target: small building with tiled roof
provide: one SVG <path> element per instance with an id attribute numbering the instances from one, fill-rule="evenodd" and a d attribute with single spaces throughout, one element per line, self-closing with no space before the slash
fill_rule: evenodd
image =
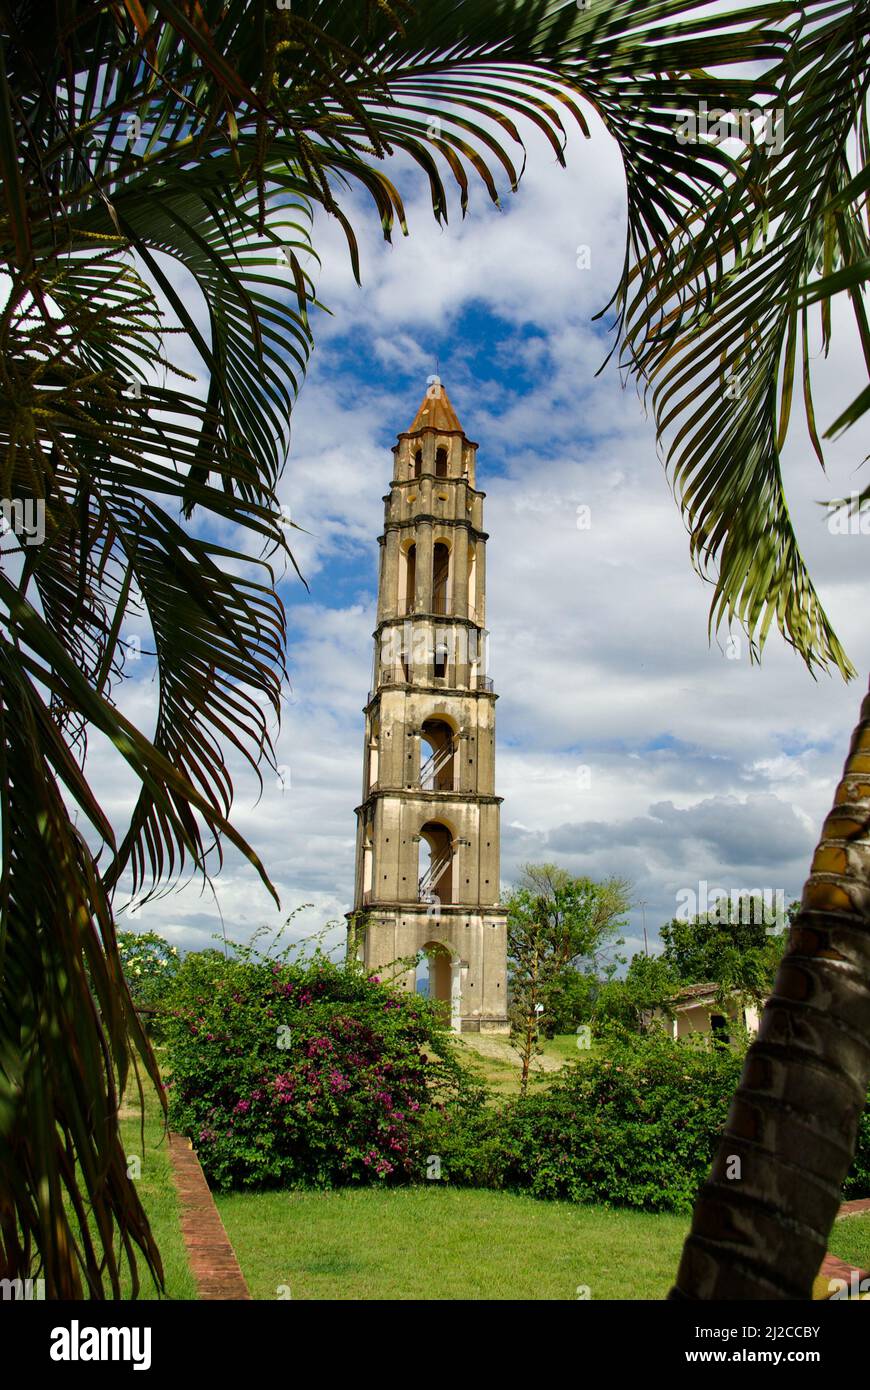
<path id="1" fill-rule="evenodd" d="M 744 1029 L 753 1037 L 758 1032 L 759 1010 L 756 1003 L 738 991 L 734 991 L 725 1004 L 717 997 L 718 985 L 713 981 L 684 986 L 670 1002 L 670 1018 L 660 1011 L 659 1018 L 663 1026 L 670 1029 L 675 1040 L 693 1034 L 708 1035 L 723 1043 L 730 1042 L 733 1034 Z"/>

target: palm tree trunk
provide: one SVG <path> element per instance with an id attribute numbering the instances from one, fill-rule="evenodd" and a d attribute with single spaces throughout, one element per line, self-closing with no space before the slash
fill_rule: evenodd
<path id="1" fill-rule="evenodd" d="M 817 847 L 797 918 L 755 1041 L 751 1045 L 709 1178 L 701 1189 L 672 1297 L 698 1299 L 809 1299 L 841 1198 L 841 1186 L 852 1162 L 858 1122 L 865 1104 L 870 1068 L 870 694 L 864 699 L 840 785 Z"/>

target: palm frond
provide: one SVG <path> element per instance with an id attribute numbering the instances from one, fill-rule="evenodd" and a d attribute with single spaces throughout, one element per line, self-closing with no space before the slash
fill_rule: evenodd
<path id="1" fill-rule="evenodd" d="M 783 137 L 780 151 L 759 144 L 745 153 L 746 177 L 760 188 L 763 201 L 737 214 L 725 194 L 700 215 L 707 231 L 700 239 L 696 222 L 675 238 L 668 276 L 653 287 L 639 270 L 626 313 L 626 359 L 648 385 L 659 432 L 688 525 L 693 561 L 715 584 L 710 627 L 735 620 L 743 624 L 758 654 L 773 622 L 809 665 L 835 665 L 846 677 L 854 673 L 825 613 L 800 551 L 787 502 L 780 460 L 797 384 L 801 385 L 809 434 L 820 461 L 824 461 L 814 410 L 807 310 L 817 299 L 822 305 L 823 342 L 831 341 L 830 294 L 842 288 L 850 294 L 869 369 L 868 334 L 859 288 L 866 274 L 867 240 L 860 203 L 866 194 L 864 172 L 851 175 L 848 144 L 866 119 L 868 32 L 856 5 L 835 1 L 806 7 L 806 27 L 779 74 Z M 841 429 L 861 413 L 860 398 L 834 425 Z"/>

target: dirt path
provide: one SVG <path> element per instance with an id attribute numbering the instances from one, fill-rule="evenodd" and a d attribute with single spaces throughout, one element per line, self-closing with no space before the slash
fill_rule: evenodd
<path id="1" fill-rule="evenodd" d="M 485 1057 L 494 1059 L 520 1069 L 520 1057 L 506 1042 L 483 1034 L 463 1033 L 460 1039 L 461 1043 Z M 543 1072 L 557 1072 L 563 1069 L 564 1059 L 543 1055 L 532 1058 L 531 1070 Z"/>

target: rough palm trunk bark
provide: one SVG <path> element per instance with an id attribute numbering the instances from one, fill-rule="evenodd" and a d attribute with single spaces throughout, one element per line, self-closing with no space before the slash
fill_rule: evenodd
<path id="1" fill-rule="evenodd" d="M 841 1198 L 841 1185 L 853 1158 L 858 1120 L 864 1107 L 870 1073 L 870 695 L 865 697 L 833 808 L 826 819 L 789 944 L 765 1008 L 757 1040 L 751 1045 L 709 1179 L 700 1191 L 672 1297 L 699 1299 L 808 1299 Z M 727 1177 L 733 1155 L 740 1159 L 740 1179 Z"/>

